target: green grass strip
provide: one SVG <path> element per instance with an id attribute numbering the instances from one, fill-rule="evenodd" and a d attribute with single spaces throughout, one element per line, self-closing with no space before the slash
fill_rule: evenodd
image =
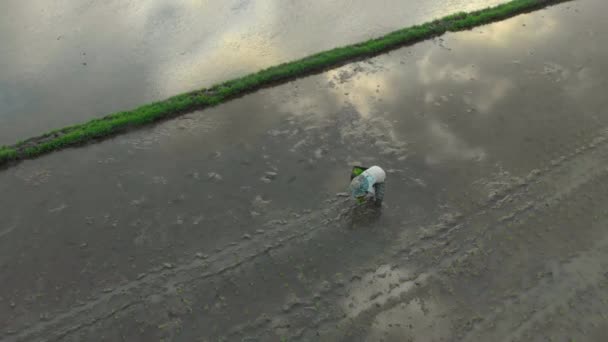
<path id="1" fill-rule="evenodd" d="M 17 152 L 15 149 L 7 147 L 0 147 L 0 164 L 3 162 L 7 162 L 9 161 L 16 160 L 18 156 Z"/>
<path id="2" fill-rule="evenodd" d="M 390 50 L 437 36 L 445 33 L 466 30 L 485 24 L 504 19 L 569 0 L 514 0 L 494 7 L 468 13 L 461 12 L 427 23 L 398 30 L 381 37 L 315 54 L 302 59 L 274 66 L 246 76 L 215 85 L 209 88 L 172 97 L 166 100 L 145 105 L 129 111 L 119 112 L 81 124 L 63 128 L 8 146 L 0 147 L 0 167 L 15 161 L 35 157 L 64 148 L 88 143 L 161 120 L 173 117 L 186 112 L 217 105 L 226 101 L 263 88 L 346 64 L 355 60 L 377 55 Z"/>

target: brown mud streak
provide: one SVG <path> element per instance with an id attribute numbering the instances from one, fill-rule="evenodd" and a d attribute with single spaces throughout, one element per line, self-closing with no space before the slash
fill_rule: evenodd
<path id="1" fill-rule="evenodd" d="M 397 49 L 441 36 L 446 32 L 438 34 L 432 34 L 426 37 L 418 38 L 405 42 L 387 45 L 379 50 L 318 67 L 313 67 L 297 75 L 289 76 L 280 75 L 273 80 L 250 88 L 226 97 L 222 102 L 214 105 L 195 105 L 182 110 L 177 110 L 166 114 L 145 125 L 139 124 L 126 125 L 118 128 L 108 133 L 104 133 L 97 136 L 92 136 L 80 141 L 75 141 L 58 149 L 81 147 L 110 139 L 115 136 L 129 132 L 141 127 L 157 125 L 187 113 L 214 107 L 232 100 L 269 88 L 284 84 L 298 79 L 320 74 L 345 65 L 375 57 Z M 36 137 L 30 138 L 20 143 L 8 146 L 18 152 L 17 160 L 0 161 L 0 171 L 14 166 L 25 160 L 34 159 L 42 155 L 50 153 L 56 149 L 40 153 L 30 157 L 24 152 L 29 148 L 35 147 L 69 133 L 80 125 L 75 125 Z M 525 14 L 573 0 L 538 0 L 537 4 L 526 9 L 504 15 L 477 27 Z M 217 92 L 212 89 L 204 89 L 189 92 L 181 95 L 198 95 L 202 94 L 212 96 Z M 438 20 L 432 23 L 442 30 L 449 26 L 450 20 Z M 108 120 L 113 117 L 109 115 L 95 120 L 100 121 Z M 458 31 L 470 30 L 471 28 Z M 480 11 L 474 11 L 473 14 Z"/>

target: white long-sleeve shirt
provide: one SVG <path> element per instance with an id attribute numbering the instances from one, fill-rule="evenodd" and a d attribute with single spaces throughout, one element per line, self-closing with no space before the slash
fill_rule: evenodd
<path id="1" fill-rule="evenodd" d="M 360 176 L 366 177 L 368 180 L 369 187 L 367 191 L 371 194 L 375 194 L 374 184 L 380 183 L 384 183 L 386 178 L 386 173 L 381 167 L 377 166 L 372 166 L 363 172 Z"/>

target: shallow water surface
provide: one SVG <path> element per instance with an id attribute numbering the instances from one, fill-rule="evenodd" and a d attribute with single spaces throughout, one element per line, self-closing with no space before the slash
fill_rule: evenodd
<path id="1" fill-rule="evenodd" d="M 603 341 L 606 314 L 608 254 L 606 232 L 608 129 L 606 89 L 608 51 L 601 43 L 608 32 L 603 17 L 606 7 L 602 0 L 569 3 L 465 32 L 457 33 L 252 94 L 211 109 L 190 114 L 94 145 L 62 151 L 0 171 L 0 320 L 6 341 L 34 341 L 43 337 L 52 341 L 138 340 L 194 341 L 198 340 L 255 341 L 446 341 L 535 341 L 543 338 Z M 381 213 L 356 208 L 343 196 L 352 164 L 379 164 L 387 170 L 388 189 Z"/>
<path id="2" fill-rule="evenodd" d="M 399 28 L 422 22 L 457 11 L 476 9 L 499 3 L 499 0 L 460 0 L 406 1 L 386 0 L 371 2 L 359 0 L 308 1 L 224 0 L 83 1 L 73 0 L 54 1 L 38 0 L 30 1 L 4 0 L 0 5 L 0 144 L 8 144 L 55 129 L 199 88 L 324 50 L 378 36 Z"/>

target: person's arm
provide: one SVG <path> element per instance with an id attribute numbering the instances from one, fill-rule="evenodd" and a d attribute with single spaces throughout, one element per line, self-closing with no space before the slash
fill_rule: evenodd
<path id="1" fill-rule="evenodd" d="M 373 186 L 370 186 L 366 195 L 368 197 L 376 198 L 376 185 L 371 185 Z"/>

